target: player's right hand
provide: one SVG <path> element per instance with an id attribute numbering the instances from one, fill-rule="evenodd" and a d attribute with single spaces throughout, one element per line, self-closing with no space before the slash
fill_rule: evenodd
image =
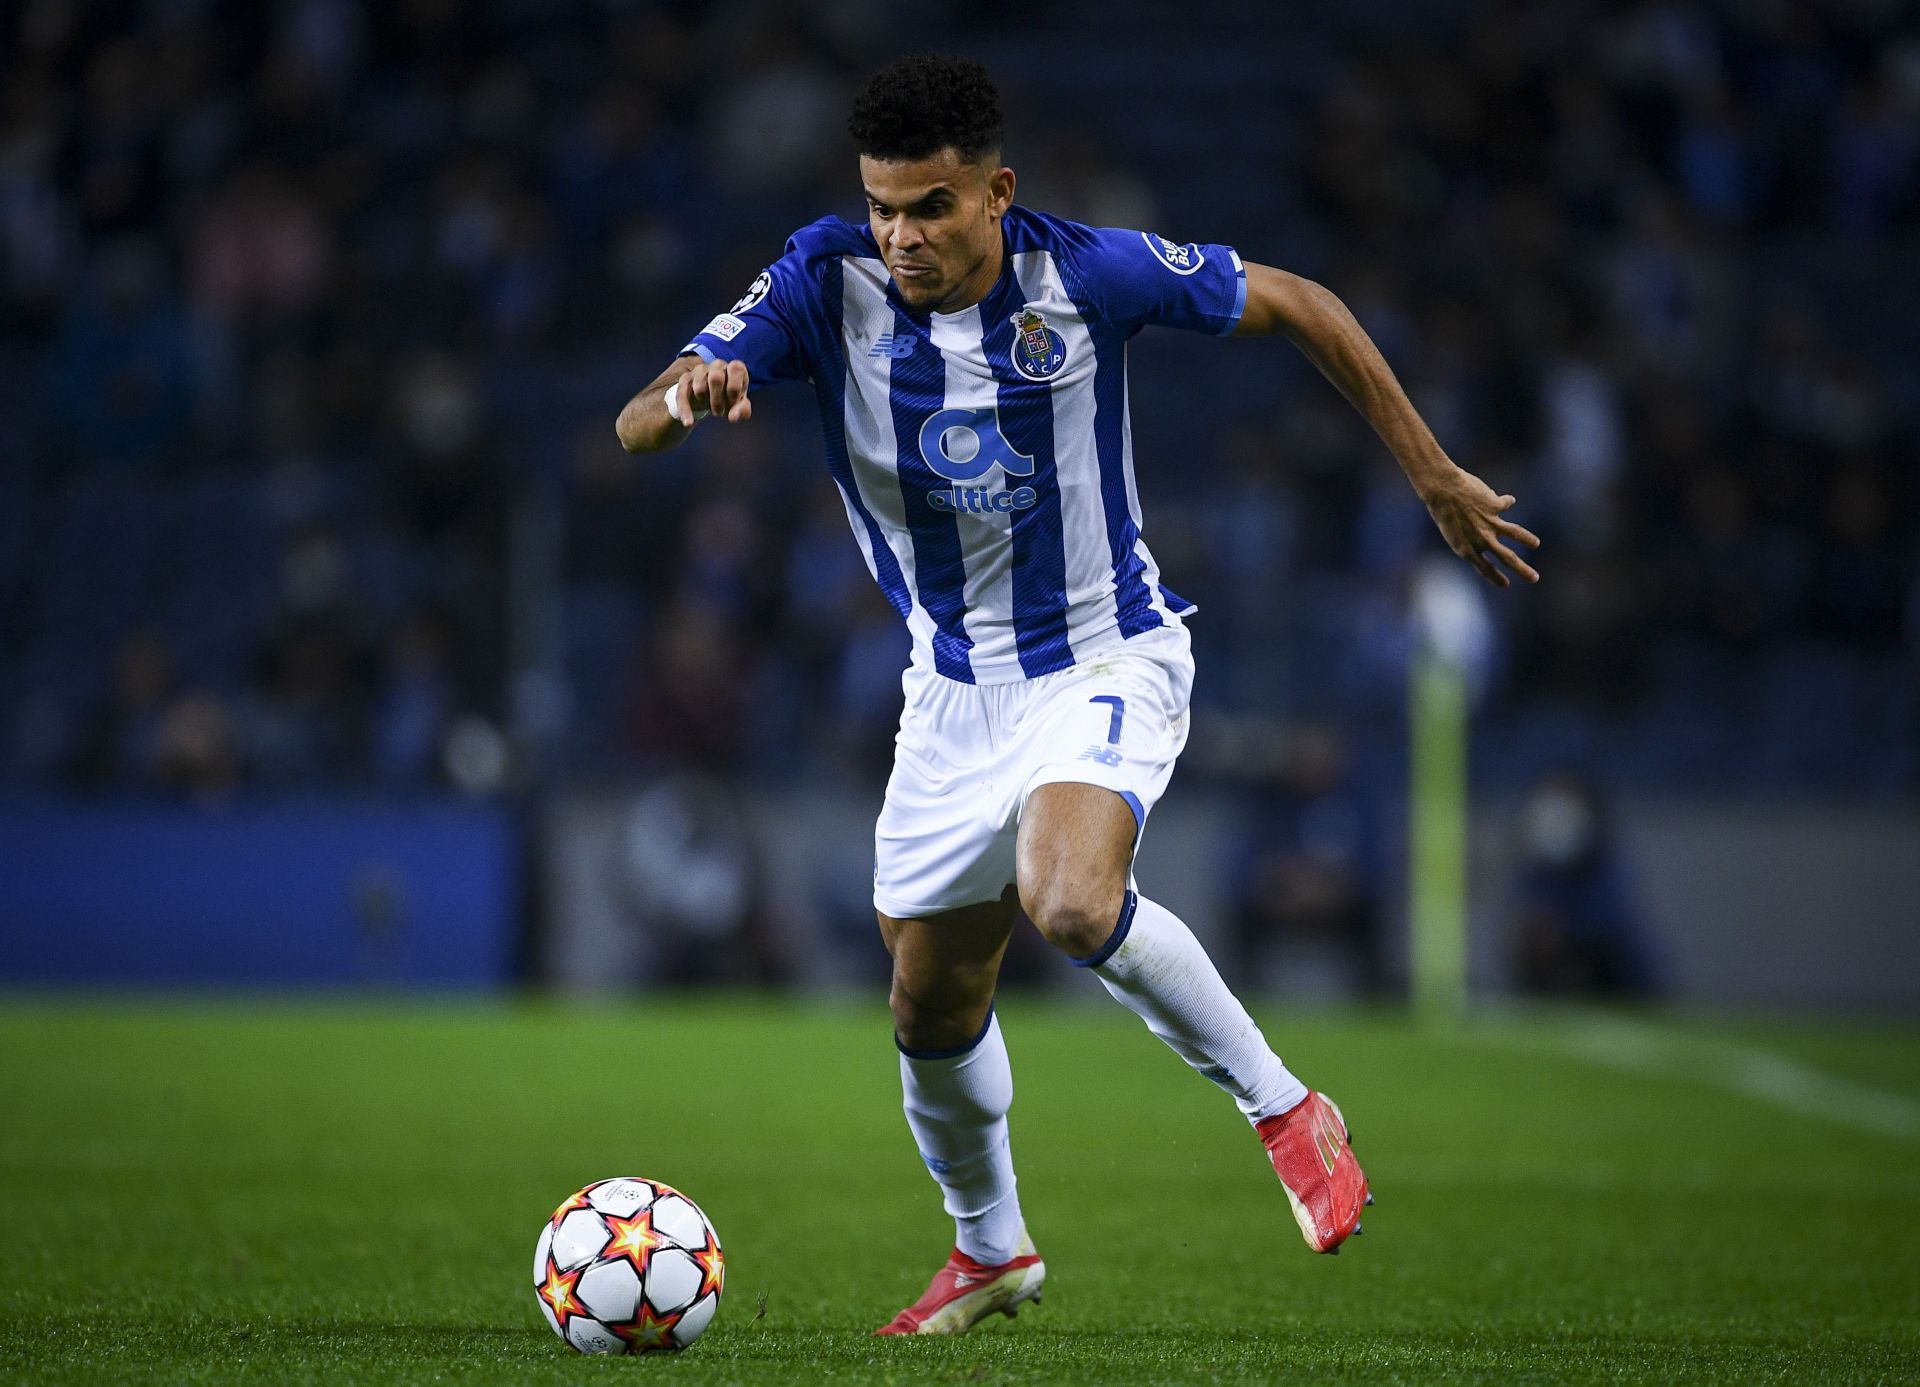
<path id="1" fill-rule="evenodd" d="M 680 384 L 678 422 L 690 429 L 695 424 L 695 407 L 703 403 L 713 415 L 732 423 L 751 418 L 752 407 L 748 396 L 749 372 L 745 362 L 737 361 L 697 362 Z"/>

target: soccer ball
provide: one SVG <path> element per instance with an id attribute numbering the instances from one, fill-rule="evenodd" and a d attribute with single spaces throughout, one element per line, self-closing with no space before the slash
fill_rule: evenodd
<path id="1" fill-rule="evenodd" d="M 693 1201 L 664 1183 L 631 1177 L 598 1181 L 579 1190 L 558 1207 L 539 1233 L 533 1267 L 535 1295 L 548 1324 L 571 1346 L 584 1353 L 628 1353 L 687 1348 L 706 1328 L 717 1310 L 724 1278 L 725 1257 L 711 1223 Z"/>

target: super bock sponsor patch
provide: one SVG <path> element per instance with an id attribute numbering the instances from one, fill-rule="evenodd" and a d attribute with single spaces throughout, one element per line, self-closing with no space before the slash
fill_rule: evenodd
<path id="1" fill-rule="evenodd" d="M 1141 232 L 1143 240 L 1157 259 L 1176 274 L 1185 275 L 1193 274 L 1205 264 L 1205 258 L 1197 243 L 1178 244 L 1153 233 Z"/>

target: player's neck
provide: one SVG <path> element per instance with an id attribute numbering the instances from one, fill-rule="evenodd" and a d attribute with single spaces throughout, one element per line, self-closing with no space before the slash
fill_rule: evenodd
<path id="1" fill-rule="evenodd" d="M 989 253 L 967 277 L 949 298 L 934 307 L 932 311 L 943 314 L 958 313 L 974 307 L 986 299 L 993 290 L 1001 275 L 1006 257 L 1003 231 L 997 227 Z"/>

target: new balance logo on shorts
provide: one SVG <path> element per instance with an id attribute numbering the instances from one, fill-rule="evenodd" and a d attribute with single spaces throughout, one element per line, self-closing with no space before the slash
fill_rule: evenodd
<path id="1" fill-rule="evenodd" d="M 1077 759 L 1092 761 L 1111 767 L 1118 767 L 1124 759 L 1118 750 L 1110 747 L 1096 745 L 1089 747 L 1081 753 Z"/>
<path id="2" fill-rule="evenodd" d="M 911 356 L 918 339 L 911 336 L 899 336 L 889 331 L 878 336 L 868 354 L 869 358 L 889 357 L 895 359 L 901 359 Z"/>

